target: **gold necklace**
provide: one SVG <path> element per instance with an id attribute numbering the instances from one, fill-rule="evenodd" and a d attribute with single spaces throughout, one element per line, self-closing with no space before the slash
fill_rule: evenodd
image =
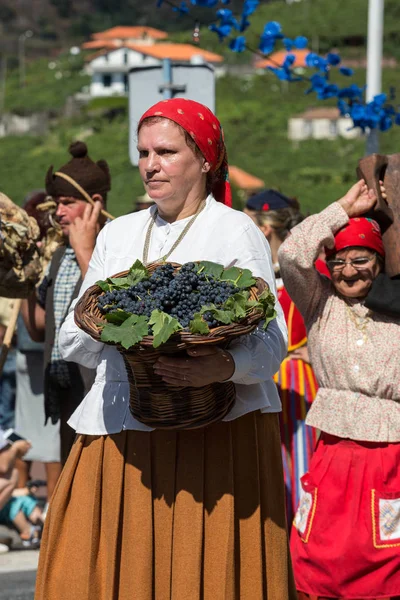
<path id="1" fill-rule="evenodd" d="M 191 227 L 198 216 L 206 206 L 206 198 L 200 204 L 196 212 L 191 219 L 187 224 L 180 234 L 168 253 L 159 259 L 164 263 L 177 247 L 186 235 Z M 143 252 L 143 259 L 142 261 L 144 265 L 148 265 L 148 255 L 151 237 L 152 230 L 157 218 L 158 214 L 158 209 L 156 209 L 152 217 L 152 219 L 147 230 Z"/>
<path id="2" fill-rule="evenodd" d="M 367 341 L 367 337 L 366 330 L 369 324 L 372 320 L 369 315 L 370 311 L 366 312 L 366 316 L 362 317 L 358 315 L 356 315 L 353 309 L 350 305 L 346 303 L 346 308 L 350 318 L 358 331 L 362 332 L 362 344 L 359 339 L 357 342 L 358 345 L 363 345 Z"/>

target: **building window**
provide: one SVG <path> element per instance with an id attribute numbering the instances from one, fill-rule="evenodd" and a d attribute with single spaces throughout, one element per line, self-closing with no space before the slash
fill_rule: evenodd
<path id="1" fill-rule="evenodd" d="M 129 79 L 127 74 L 124 74 L 123 78 L 124 86 L 124 91 L 127 92 L 129 91 Z"/>
<path id="2" fill-rule="evenodd" d="M 125 50 L 124 55 L 123 61 L 126 66 L 128 63 L 128 51 L 127 53 Z"/>
<path id="3" fill-rule="evenodd" d="M 329 131 L 330 135 L 336 137 L 338 133 L 337 126 L 337 121 L 335 120 L 331 120 L 329 124 Z"/>
<path id="4" fill-rule="evenodd" d="M 313 122 L 310 120 L 304 120 L 303 125 L 303 134 L 304 138 L 308 138 L 313 136 Z"/>
<path id="5" fill-rule="evenodd" d="M 111 87 L 112 81 L 112 75 L 110 74 L 103 74 L 102 78 L 103 86 L 106 87 Z"/>

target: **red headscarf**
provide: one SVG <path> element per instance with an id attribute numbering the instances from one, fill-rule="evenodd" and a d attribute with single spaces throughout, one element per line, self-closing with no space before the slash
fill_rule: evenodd
<path id="1" fill-rule="evenodd" d="M 365 247 L 374 250 L 384 258 L 385 252 L 380 229 L 378 224 L 370 218 L 361 217 L 359 218 L 350 218 L 348 224 L 338 231 L 335 236 L 335 243 L 334 248 L 330 249 L 326 248 L 326 253 L 327 257 L 331 256 L 341 250 L 354 246 Z"/>
<path id="2" fill-rule="evenodd" d="M 211 171 L 218 174 L 218 179 L 212 190 L 213 197 L 228 206 L 232 206 L 231 188 L 228 179 L 228 168 L 227 155 L 222 127 L 219 121 L 209 108 L 197 102 L 183 98 L 175 98 L 158 102 L 143 114 L 139 122 L 139 126 L 146 118 L 158 116 L 168 118 L 181 126 L 192 138 L 211 167 Z"/>

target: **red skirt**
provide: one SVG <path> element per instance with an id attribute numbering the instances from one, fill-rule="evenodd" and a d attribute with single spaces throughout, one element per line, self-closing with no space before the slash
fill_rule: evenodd
<path id="1" fill-rule="evenodd" d="M 310 469 L 302 479 L 302 492 L 292 531 L 291 542 L 292 557 L 297 589 L 312 598 L 332 598 L 344 600 L 359 600 L 397 598 L 400 594 L 400 443 L 381 443 L 359 442 L 339 438 L 323 433 L 311 462 Z"/>

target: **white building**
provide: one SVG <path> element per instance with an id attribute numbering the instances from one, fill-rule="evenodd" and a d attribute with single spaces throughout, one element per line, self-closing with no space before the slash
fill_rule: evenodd
<path id="1" fill-rule="evenodd" d="M 95 97 L 101 97 L 128 94 L 128 74 L 131 67 L 154 66 L 162 64 L 162 60 L 168 58 L 172 61 L 183 63 L 193 61 L 200 56 L 206 63 L 217 64 L 223 62 L 222 56 L 216 54 L 188 44 L 159 43 L 148 45 L 131 44 L 127 43 L 120 47 L 111 49 L 104 49 L 87 58 L 87 71 L 91 75 L 90 96 Z"/>
<path id="2" fill-rule="evenodd" d="M 303 113 L 290 118 L 288 122 L 288 138 L 293 141 L 300 141 L 308 139 L 334 139 L 338 137 L 352 139 L 363 136 L 360 128 L 352 128 L 352 122 L 351 118 L 342 116 L 336 107 L 321 107 L 319 108 L 312 108 L 307 110 Z"/>

